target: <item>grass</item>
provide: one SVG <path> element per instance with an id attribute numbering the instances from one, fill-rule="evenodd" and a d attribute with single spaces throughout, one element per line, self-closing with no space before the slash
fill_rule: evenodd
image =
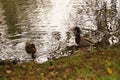
<path id="1" fill-rule="evenodd" d="M 120 68 L 120 50 L 116 49 L 101 49 L 89 51 L 78 51 L 69 56 L 60 58 L 59 59 L 55 59 L 51 61 L 48 61 L 42 64 L 39 64 L 33 61 L 26 62 L 18 64 L 13 65 L 12 63 L 1 65 L 0 66 L 0 80 L 119 80 Z"/>

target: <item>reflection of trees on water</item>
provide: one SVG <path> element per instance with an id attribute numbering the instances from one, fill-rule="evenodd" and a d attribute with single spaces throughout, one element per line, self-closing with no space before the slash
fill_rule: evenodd
<path id="1" fill-rule="evenodd" d="M 96 13 L 96 19 L 98 30 L 99 31 L 105 34 L 104 35 L 102 38 L 101 42 L 102 46 L 105 46 L 103 47 L 113 44 L 114 46 L 114 44 L 119 42 L 119 29 L 120 31 L 119 25 L 120 27 L 118 13 L 117 7 L 117 3 L 116 0 L 111 0 L 111 3 L 109 7 L 106 6 L 109 5 L 105 2 L 103 2 L 103 4 L 101 8 L 98 10 L 97 8 L 95 15 Z M 113 39 L 112 39 L 114 35 L 114 37 L 117 37 Z M 111 43 L 112 42 L 114 43 Z"/>
<path id="2" fill-rule="evenodd" d="M 37 8 L 35 4 L 37 4 L 36 1 L 37 0 L 29 0 L 31 1 L 23 0 L 2 0 L 0 1 L 1 3 L 4 11 L 3 15 L 5 16 L 5 20 L 7 25 L 6 34 L 7 32 L 7 38 L 14 39 L 22 37 L 20 36 L 22 35 L 18 35 L 16 34 L 21 34 L 24 30 L 24 32 L 28 31 L 29 33 L 31 26 L 31 24 L 29 19 L 28 18 L 29 13 L 35 9 L 33 8 Z"/>
<path id="3" fill-rule="evenodd" d="M 20 34 L 21 32 L 21 30 L 19 26 L 17 26 L 18 21 L 17 18 L 17 10 L 16 12 L 17 9 L 14 1 L 12 0 L 1 0 L 1 2 L 3 5 L 4 13 L 7 26 L 8 24 L 7 32 L 9 35 Z"/>

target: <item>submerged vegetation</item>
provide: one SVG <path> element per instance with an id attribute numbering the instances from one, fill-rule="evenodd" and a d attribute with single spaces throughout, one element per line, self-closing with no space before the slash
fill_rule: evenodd
<path id="1" fill-rule="evenodd" d="M 10 63 L 9 64 L 7 63 L 3 65 L 0 65 L 0 80 L 119 80 L 120 76 L 119 77 L 120 71 L 120 50 L 116 48 L 112 49 L 101 49 L 89 51 L 77 51 L 71 55 L 69 56 L 60 58 L 45 62 L 46 63 L 39 64 L 33 61 L 25 62 L 16 64 Z"/>

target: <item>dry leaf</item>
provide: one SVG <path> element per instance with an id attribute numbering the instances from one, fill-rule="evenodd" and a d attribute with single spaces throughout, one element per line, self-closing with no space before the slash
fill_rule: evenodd
<path id="1" fill-rule="evenodd" d="M 113 73 L 111 68 L 109 67 L 106 68 L 108 73 L 111 74 Z"/>
<path id="2" fill-rule="evenodd" d="M 6 70 L 6 74 L 7 73 L 9 74 L 13 72 L 10 70 Z"/>

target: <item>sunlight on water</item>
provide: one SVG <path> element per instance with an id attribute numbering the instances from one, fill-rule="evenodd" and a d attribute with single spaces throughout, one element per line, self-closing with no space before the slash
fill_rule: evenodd
<path id="1" fill-rule="evenodd" d="M 39 55 L 44 54 L 43 57 L 44 57 L 46 61 L 46 59 L 44 55 L 46 55 L 50 53 L 53 53 L 57 51 L 60 55 L 61 51 L 59 50 L 61 50 L 67 46 L 66 39 L 66 33 L 68 30 L 68 25 L 66 23 L 68 22 L 69 18 L 69 14 L 72 9 L 72 7 L 70 3 L 70 0 L 52 0 L 51 3 L 52 7 L 49 8 L 51 9 L 47 9 L 49 10 L 44 12 L 44 9 L 41 9 L 39 6 L 36 11 L 38 11 L 38 13 L 36 17 L 37 18 L 32 18 L 35 19 L 39 22 L 35 22 L 35 23 L 32 23 L 36 25 L 36 24 L 37 23 L 37 27 L 35 28 L 37 29 L 46 31 L 47 34 L 42 37 L 43 42 L 42 42 L 43 44 L 41 48 L 39 49 L 38 54 Z M 41 58 L 42 59 L 40 55 L 36 60 L 37 62 L 41 62 Z M 56 40 L 55 37 L 56 35 L 60 35 L 57 37 L 60 37 L 60 40 Z M 61 47 L 60 48 L 60 49 L 57 48 Z M 42 12 L 44 13 L 41 13 Z"/>
<path id="2" fill-rule="evenodd" d="M 25 42 L 28 41 L 32 41 L 35 45 L 37 50 L 36 55 L 37 58 L 35 60 L 39 63 L 41 63 L 48 60 L 48 56 L 49 58 L 52 53 L 52 56 L 57 57 L 57 58 L 63 56 L 63 55 L 67 56 L 69 55 L 71 50 L 68 50 L 68 46 L 69 48 L 74 45 L 75 45 L 75 38 L 73 34 L 73 27 L 77 26 L 81 28 L 81 30 L 84 29 L 89 29 L 96 30 L 97 28 L 94 14 L 94 10 L 90 8 L 89 7 L 88 2 L 91 6 L 92 8 L 92 4 L 95 5 L 97 4 L 95 3 L 90 2 L 95 0 L 21 0 L 23 1 L 17 0 L 0 0 L 0 36 L 0 60 L 4 60 L 9 59 L 9 60 L 18 59 L 21 61 L 31 60 L 31 56 L 25 52 Z M 102 2 L 106 0 L 102 0 L 98 1 L 98 7 L 96 8 L 100 9 L 104 3 Z M 118 17 L 120 12 L 119 7 L 120 7 L 119 0 L 117 0 L 117 5 Z M 115 44 L 117 40 L 113 35 L 110 39 L 114 38 L 116 39 Z"/>
<path id="3" fill-rule="evenodd" d="M 68 22 L 69 13 L 71 10 L 71 6 L 70 1 L 72 0 L 53 0 L 52 3 L 54 5 L 53 8 L 50 13 L 51 17 L 50 15 L 50 28 L 52 26 L 56 26 L 56 30 L 60 31 L 63 39 L 64 37 L 65 39 L 65 33 L 68 25 L 64 24 L 66 23 L 67 20 Z"/>
<path id="4" fill-rule="evenodd" d="M 37 57 L 35 60 L 39 63 L 46 61 L 49 54 L 58 55 L 59 57 L 63 55 L 63 51 L 65 51 L 66 46 L 75 45 L 73 36 L 68 42 L 67 38 L 66 33 L 67 32 L 71 29 L 70 28 L 74 27 L 74 22 L 75 22 L 73 18 L 75 18 L 74 15 L 75 15 L 72 7 L 71 0 L 50 0 L 52 1 L 47 0 L 42 2 L 38 0 L 37 0 L 33 3 L 28 1 L 25 1 L 25 3 L 21 5 L 20 2 L 14 1 L 18 4 L 15 5 L 17 6 L 16 11 L 18 17 L 16 17 L 16 20 L 19 22 L 14 25 L 19 25 L 19 27 L 21 30 L 21 34 L 17 34 L 15 35 L 20 35 L 22 37 L 11 40 L 9 38 L 3 37 L 8 40 L 2 44 L 1 50 L 0 59 L 4 60 L 7 59 L 16 59 L 16 58 L 22 61 L 31 59 L 31 56 L 25 52 L 25 42 L 27 41 L 31 41 L 36 45 L 37 51 L 36 53 Z M 12 11 L 8 11 L 13 15 L 14 14 Z M 13 27 L 13 26 L 7 24 L 6 26 L 8 26 Z M 6 10 L 2 10 L 2 11 L 6 11 L 8 8 L 7 6 Z M 71 19 L 70 13 L 73 17 Z M 25 5 L 28 3 L 29 3 L 29 5 Z M 9 17 L 11 16 L 6 16 L 6 15 L 4 16 Z M 1 14 L 5 15 L 2 13 L 1 13 Z M 4 29 L 6 29 L 5 28 L 1 28 Z M 66 53 L 65 56 L 67 53 L 66 51 Z M 7 14 L 9 14 L 8 12 Z M 3 26 L 5 27 L 5 25 Z M 9 35 L 8 33 L 7 35 Z M 12 35 L 11 37 L 13 37 Z M 3 38 L 2 39 L 3 41 Z"/>
<path id="5" fill-rule="evenodd" d="M 54 2 L 53 0 L 53 5 L 54 5 L 53 9 L 51 11 L 50 24 L 50 26 L 59 26 L 59 27 L 63 26 L 65 19 L 66 17 L 67 19 L 67 16 L 70 10 L 69 8 L 70 4 L 69 5 L 70 1 L 71 0 L 55 0 Z"/>

